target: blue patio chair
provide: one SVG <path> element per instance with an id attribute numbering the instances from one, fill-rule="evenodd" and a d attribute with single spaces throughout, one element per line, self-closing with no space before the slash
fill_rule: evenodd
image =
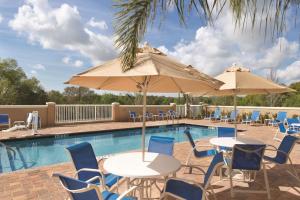
<path id="1" fill-rule="evenodd" d="M 171 137 L 153 136 L 151 136 L 149 141 L 148 152 L 152 152 L 157 153 L 164 154 L 168 155 L 173 156 L 174 141 L 175 139 Z"/>
<path id="2" fill-rule="evenodd" d="M 122 177 L 118 176 L 108 173 L 106 174 L 102 172 L 99 168 L 99 164 L 102 160 L 101 158 L 97 163 L 97 160 L 92 147 L 90 143 L 86 142 L 82 142 L 84 143 L 77 144 L 66 148 L 68 151 L 70 155 L 76 170 L 76 177 L 77 175 L 79 180 L 84 181 L 92 180 L 91 183 L 99 185 L 101 185 L 101 187 L 105 189 L 109 189 L 113 187 L 116 183 L 118 189 L 118 182 Z M 106 184 L 100 184 L 102 183 L 100 182 L 104 183 Z"/>
<path id="3" fill-rule="evenodd" d="M 216 120 L 214 121 L 219 120 L 221 119 L 221 109 L 218 107 L 217 106 L 214 112 L 212 116 L 211 114 L 210 120 Z"/>
<path id="4" fill-rule="evenodd" d="M 67 191 L 69 195 L 72 200 L 125 200 L 136 200 L 137 198 L 127 196 L 127 195 L 138 187 L 131 187 L 131 188 L 122 194 L 121 195 L 105 190 L 101 192 L 97 185 L 91 184 L 90 182 L 86 182 L 69 177 L 59 174 L 56 173 L 51 176 L 56 177 L 58 177 L 63 188 Z"/>
<path id="5" fill-rule="evenodd" d="M 245 124 L 249 123 L 249 124 L 253 123 L 253 124 L 257 122 L 260 122 L 260 111 L 256 110 L 254 110 L 251 115 L 250 119 L 246 119 L 248 118 L 242 120 L 242 123 L 246 123 Z"/>
<path id="6" fill-rule="evenodd" d="M 280 123 L 284 123 L 287 117 L 287 112 L 285 112 L 281 111 L 277 113 L 277 115 L 276 119 L 271 120 L 269 123 L 269 125 L 276 126 Z"/>
<path id="7" fill-rule="evenodd" d="M 158 113 L 158 119 L 162 120 L 167 119 L 168 119 L 168 115 L 161 110 L 159 110 Z"/>
<path id="8" fill-rule="evenodd" d="M 286 122 L 290 130 L 299 130 L 300 132 L 299 128 L 300 130 L 300 127 L 298 126 L 293 126 L 293 124 L 299 124 L 300 122 L 300 120 L 297 118 L 288 118 L 287 117 Z"/>
<path id="9" fill-rule="evenodd" d="M 10 120 L 10 119 L 8 114 L 0 114 L 0 126 L 6 126 L 10 127 L 10 123 L 11 125 Z"/>
<path id="10" fill-rule="evenodd" d="M 153 120 L 153 114 L 147 111 L 145 114 L 146 121 L 147 120 Z"/>
<path id="11" fill-rule="evenodd" d="M 276 153 L 275 157 L 265 156 L 263 157 L 265 161 L 267 161 L 270 163 L 276 164 L 280 165 L 285 164 L 289 162 L 290 165 L 289 166 L 291 169 L 291 171 L 288 171 L 289 173 L 299 181 L 300 181 L 299 175 L 298 174 L 295 168 L 289 155 L 297 142 L 299 140 L 297 137 L 289 135 L 288 135 L 284 137 L 278 148 L 272 145 L 268 145 L 268 147 L 271 147 L 266 149 L 266 150 L 276 152 Z"/>
<path id="12" fill-rule="evenodd" d="M 199 184 L 199 182 L 195 182 L 188 180 L 181 179 L 175 178 L 169 178 L 167 181 L 162 194 L 161 198 L 163 198 L 167 196 L 172 196 L 179 199 L 192 200 L 196 200 L 208 199 L 206 194 L 210 188 L 212 193 L 215 197 L 215 194 L 212 187 L 211 186 L 211 180 L 213 176 L 218 169 L 220 167 L 224 165 L 223 154 L 222 152 L 215 154 L 205 174 L 203 184 Z"/>
<path id="13" fill-rule="evenodd" d="M 284 136 L 292 134 L 300 134 L 300 132 L 297 130 L 295 130 L 291 129 L 291 131 L 288 127 L 287 130 L 284 125 L 284 123 L 280 122 L 282 123 L 278 123 L 278 128 L 273 139 L 278 141 L 282 141 L 278 136 L 279 134 L 283 134 Z"/>
<path id="14" fill-rule="evenodd" d="M 191 165 L 191 157 L 193 154 L 195 158 L 203 158 L 216 155 L 217 152 L 216 149 L 212 148 L 212 146 L 208 145 L 202 145 L 196 144 L 192 137 L 192 136 L 188 127 L 184 132 L 184 133 L 188 139 L 188 140 L 192 147 L 192 149 L 188 155 L 185 165 L 185 166 L 189 168 L 189 173 L 192 173 L 192 169 L 195 168 L 203 172 L 204 173 L 203 169 L 200 168 L 195 165 Z M 209 147 L 209 149 L 207 150 L 200 150 L 196 149 L 200 147 Z"/>
<path id="15" fill-rule="evenodd" d="M 139 119 L 141 122 L 141 116 L 137 115 L 137 113 L 132 111 L 129 111 L 129 116 L 131 120 L 132 118 L 133 122 L 136 122 L 136 119 Z"/>
<path id="16" fill-rule="evenodd" d="M 231 197 L 234 197 L 235 192 L 236 193 L 266 193 L 268 198 L 269 200 L 270 198 L 270 191 L 267 174 L 264 163 L 262 163 L 262 160 L 266 146 L 267 145 L 261 144 L 263 145 L 237 144 L 233 147 L 232 156 L 229 166 L 230 187 L 231 189 Z M 263 170 L 266 189 L 266 191 L 258 190 L 238 190 L 233 188 L 233 176 L 232 174 L 233 170 L 239 170 L 243 172 L 256 172 L 261 170 L 261 165 Z"/>

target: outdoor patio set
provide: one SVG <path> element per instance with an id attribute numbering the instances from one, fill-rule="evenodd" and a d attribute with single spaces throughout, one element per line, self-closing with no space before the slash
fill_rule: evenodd
<path id="1" fill-rule="evenodd" d="M 204 146 L 198 144 L 193 138 L 188 128 L 184 133 L 192 147 L 184 165 L 173 156 L 174 142 L 174 138 L 161 136 L 151 136 L 149 142 L 148 149 L 144 156 L 142 152 L 130 152 L 117 154 L 97 161 L 92 147 L 89 143 L 85 142 L 74 145 L 67 148 L 76 170 L 74 178 L 56 173 L 52 175 L 59 178 L 62 186 L 74 200 L 81 199 L 88 199 L 92 200 L 101 199 L 109 200 L 114 199 L 146 199 L 159 198 L 163 199 L 168 196 L 190 200 L 199 199 L 206 199 L 212 196 L 216 198 L 212 184 L 212 177 L 216 175 L 220 177 L 220 181 L 229 181 L 231 188 L 230 190 L 232 198 L 237 193 L 255 192 L 260 193 L 265 193 L 270 200 L 271 196 L 266 168 L 270 164 L 280 165 L 285 164 L 289 164 L 290 168 L 288 172 L 292 178 L 296 178 L 300 183 L 300 179 L 289 155 L 299 139 L 291 135 L 285 136 L 278 147 L 268 145 L 259 140 L 247 138 L 235 138 L 233 131 L 220 132 L 217 136 L 209 140 L 210 145 L 206 145 L 206 150 L 198 150 Z M 238 190 L 233 187 L 234 181 L 255 181 L 256 175 L 261 169 L 263 173 L 265 184 L 264 190 Z M 194 182 L 176 178 L 176 172 L 181 168 L 185 168 L 188 174 L 198 170 L 204 174 L 204 183 Z M 211 163 L 206 171 L 196 165 L 192 164 L 193 159 L 202 159 L 207 157 L 212 157 Z M 128 188 L 126 192 L 119 194 L 119 187 L 124 183 Z M 264 154 L 269 151 L 275 151 L 275 156 L 271 157 Z M 152 197 L 152 190 L 158 190 L 159 197 Z M 242 175 L 242 178 L 236 178 L 237 175 Z M 99 164 L 103 164 L 103 169 Z"/>

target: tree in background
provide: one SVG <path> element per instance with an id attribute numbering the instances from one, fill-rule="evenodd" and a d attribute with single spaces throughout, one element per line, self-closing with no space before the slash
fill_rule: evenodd
<path id="1" fill-rule="evenodd" d="M 37 79 L 33 77 L 29 79 L 24 72 L 21 67 L 19 67 L 16 60 L 12 59 L 0 59 L 0 104 L 19 104 L 23 105 L 30 104 L 44 104 L 47 100 L 47 94 L 42 87 Z"/>

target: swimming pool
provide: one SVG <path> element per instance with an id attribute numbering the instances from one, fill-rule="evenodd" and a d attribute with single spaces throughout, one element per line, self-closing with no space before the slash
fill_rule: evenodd
<path id="1" fill-rule="evenodd" d="M 63 135 L 52 137 L 17 140 L 4 142 L 7 146 L 11 147 L 12 151 L 0 145 L 0 173 L 2 173 L 48 165 L 71 161 L 65 149 L 65 148 L 71 145 L 83 142 L 87 142 L 91 143 L 95 152 L 96 156 L 99 156 L 139 149 L 141 148 L 141 128 L 137 128 L 135 129 L 127 129 L 111 131 L 75 134 L 69 135 Z M 184 131 L 188 126 L 194 139 L 198 139 L 217 136 L 220 131 L 224 132 L 224 128 L 220 129 L 215 127 L 200 126 L 184 124 L 177 125 L 171 125 L 152 127 L 146 128 L 146 143 L 147 145 L 151 135 L 158 135 L 174 137 L 176 142 L 182 142 L 187 140 L 184 134 Z M 234 130 L 230 128 L 228 129 L 230 132 Z"/>

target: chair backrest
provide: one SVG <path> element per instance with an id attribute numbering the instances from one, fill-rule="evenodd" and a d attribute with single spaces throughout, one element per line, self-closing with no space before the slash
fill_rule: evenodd
<path id="1" fill-rule="evenodd" d="M 216 154 L 213 158 L 209 166 L 209 168 L 208 168 L 204 178 L 204 187 L 206 190 L 209 186 L 211 179 L 218 167 L 224 164 L 224 161 L 223 154 L 224 153 L 220 152 Z"/>
<path id="2" fill-rule="evenodd" d="M 189 130 L 189 128 L 188 128 L 186 129 L 185 129 L 184 133 L 187 137 L 189 141 L 190 145 L 191 143 L 192 148 L 195 148 L 196 146 L 196 145 Z"/>
<path id="3" fill-rule="evenodd" d="M 275 160 L 281 164 L 287 163 L 288 157 L 294 146 L 299 139 L 297 137 L 289 135 L 288 135 L 284 137 L 281 143 L 278 148 L 277 154 L 276 155 Z M 283 152 L 285 153 L 282 153 Z"/>
<path id="4" fill-rule="evenodd" d="M 5 124 L 5 125 L 9 124 L 9 115 L 7 114 L 0 114 L 0 124 Z"/>
<path id="5" fill-rule="evenodd" d="M 216 128 L 218 129 L 218 137 L 235 137 L 235 129 L 230 127 L 220 127 Z"/>
<path id="6" fill-rule="evenodd" d="M 83 168 L 98 169 L 98 165 L 97 160 L 92 147 L 90 143 L 86 142 L 82 142 L 84 143 L 77 144 L 66 148 L 69 152 L 74 165 L 77 171 Z M 83 171 L 78 173 L 78 178 L 81 180 L 85 181 L 91 178 L 96 176 L 100 176 L 101 178 L 101 174 L 98 172 L 89 172 Z"/>
<path id="7" fill-rule="evenodd" d="M 219 118 L 221 115 L 221 109 L 218 107 L 216 107 L 214 113 L 213 117 L 215 118 Z"/>
<path id="8" fill-rule="evenodd" d="M 257 171 L 261 169 L 261 164 L 264 153 L 266 146 L 267 145 L 261 144 L 257 145 L 251 144 L 236 144 L 233 149 L 232 156 L 232 160 L 231 167 L 232 169 L 249 170 L 253 170 Z"/>
<path id="9" fill-rule="evenodd" d="M 59 178 L 61 183 L 65 190 L 67 190 L 72 200 L 98 200 L 103 199 L 100 197 L 99 190 L 97 194 L 97 192 L 96 188 L 88 188 L 89 186 L 86 182 L 82 181 L 69 177 L 59 174 L 53 174 L 54 177 L 58 177 Z M 86 189 L 86 191 L 84 192 L 77 193 L 71 190 L 80 190 L 81 188 L 81 190 Z"/>
<path id="10" fill-rule="evenodd" d="M 260 111 L 255 110 L 252 112 L 251 119 L 252 121 L 256 121 L 259 120 L 260 115 Z"/>
<path id="11" fill-rule="evenodd" d="M 287 117 L 287 112 L 281 111 L 279 112 L 278 113 L 276 119 L 276 120 L 280 122 L 284 122 Z"/>
<path id="12" fill-rule="evenodd" d="M 136 116 L 136 112 L 129 111 L 130 118 L 135 118 Z"/>
<path id="13" fill-rule="evenodd" d="M 286 121 L 288 125 L 289 126 L 294 123 L 299 123 L 299 119 L 297 118 L 287 118 Z"/>
<path id="14" fill-rule="evenodd" d="M 235 113 L 235 110 L 232 110 L 230 116 L 231 121 L 232 120 L 236 119 L 234 118 L 237 117 L 239 111 L 237 109 Z"/>
<path id="15" fill-rule="evenodd" d="M 281 123 L 278 123 L 278 128 L 281 133 L 286 133 L 287 130 L 286 129 L 283 122 L 279 122 Z"/>
<path id="16" fill-rule="evenodd" d="M 164 154 L 172 156 L 173 155 L 174 139 L 175 138 L 169 137 L 155 136 L 151 136 L 150 140 L 149 141 L 148 152 L 152 152 L 157 153 Z"/>

